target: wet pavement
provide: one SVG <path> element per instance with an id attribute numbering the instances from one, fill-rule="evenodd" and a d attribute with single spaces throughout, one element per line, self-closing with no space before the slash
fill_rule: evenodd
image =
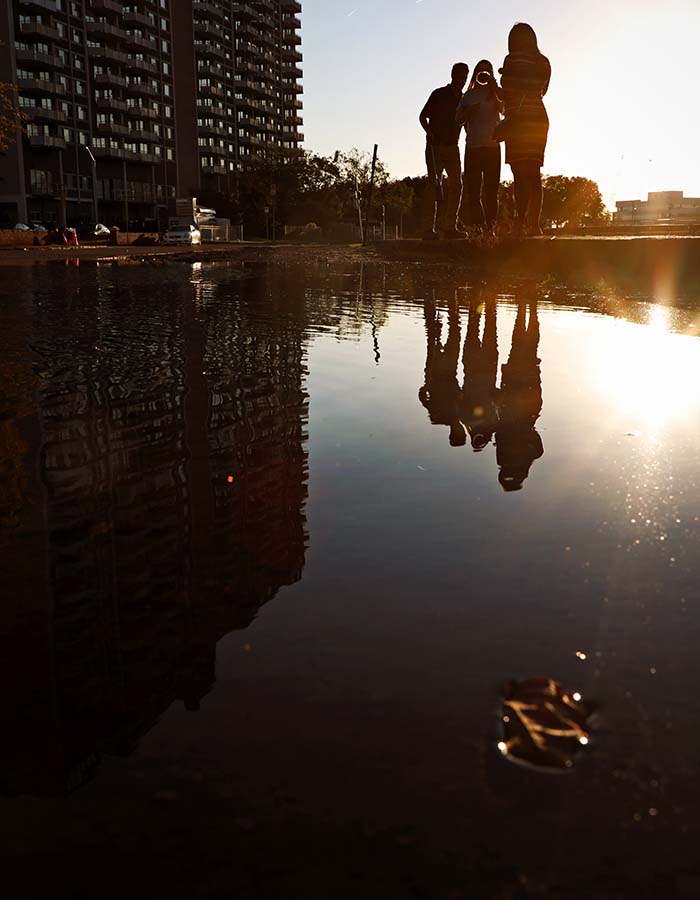
<path id="1" fill-rule="evenodd" d="M 45 896 L 47 888 L 70 897 L 403 898 L 671 898 L 700 896 L 700 870 L 694 852 L 698 821 L 700 621 L 697 563 L 700 528 L 700 292 L 653 296 L 532 281 L 474 281 L 434 267 L 349 263 L 345 266 L 216 264 L 126 265 L 86 263 L 3 268 L 0 295 L 0 796 L 3 896 L 15 900 Z"/>

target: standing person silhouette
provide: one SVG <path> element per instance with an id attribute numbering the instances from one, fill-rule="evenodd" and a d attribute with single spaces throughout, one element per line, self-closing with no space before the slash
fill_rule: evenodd
<path id="1" fill-rule="evenodd" d="M 465 126 L 466 138 L 462 208 L 467 207 L 469 215 L 460 214 L 460 220 L 468 222 L 469 226 L 480 228 L 484 226 L 492 232 L 497 220 L 501 165 L 501 154 L 500 143 L 494 137 L 494 130 L 499 123 L 503 105 L 498 87 L 494 77 L 492 64 L 487 60 L 482 60 L 476 65 L 469 87 L 459 104 L 456 118 L 457 124 Z"/>
<path id="2" fill-rule="evenodd" d="M 460 392 L 457 377 L 457 371 L 461 341 L 461 331 L 458 305 L 455 298 L 448 306 L 448 334 L 446 342 L 442 345 L 441 334 L 442 326 L 436 310 L 434 301 L 426 301 L 424 311 L 427 341 L 427 353 L 424 385 L 420 388 L 418 396 L 421 403 L 428 412 L 431 423 L 435 425 L 444 425 L 450 427 L 449 440 L 451 446 L 463 446 L 466 442 L 466 435 L 459 416 Z"/>
<path id="3" fill-rule="evenodd" d="M 496 387 L 498 366 L 497 321 L 497 304 L 494 294 L 490 292 L 490 296 L 473 298 L 469 305 L 467 332 L 463 352 L 464 382 L 462 396 L 462 421 L 470 438 L 472 449 L 476 452 L 483 450 L 492 440 L 497 427 L 498 417 L 496 402 L 497 391 Z M 483 337 L 479 337 L 483 310 L 484 324 Z"/>
<path id="4" fill-rule="evenodd" d="M 502 366 L 501 386 L 498 395 L 498 408 L 499 420 L 495 435 L 499 482 L 507 493 L 520 490 L 528 476 L 533 462 L 544 455 L 542 439 L 534 426 L 542 410 L 542 396 L 540 360 L 537 356 L 540 334 L 536 299 L 519 301 L 508 362 Z M 528 305 L 530 313 L 529 320 L 526 326 L 526 316 Z"/>
<path id="5" fill-rule="evenodd" d="M 511 30 L 508 41 L 509 52 L 500 71 L 502 93 L 507 121 L 506 138 L 506 162 L 512 167 L 517 218 L 516 228 L 519 234 L 542 235 L 540 223 L 542 204 L 541 174 L 549 129 L 549 121 L 543 98 L 548 89 L 551 76 L 550 62 L 539 50 L 536 34 L 530 25 L 518 22 Z"/>
<path id="6" fill-rule="evenodd" d="M 425 211 L 426 229 L 423 236 L 426 240 L 437 238 L 436 224 L 443 237 L 450 238 L 464 237 L 465 233 L 457 229 L 457 212 L 460 205 L 462 186 L 462 170 L 458 143 L 460 128 L 456 123 L 455 116 L 470 71 L 466 63 L 456 63 L 452 69 L 450 83 L 433 91 L 420 114 L 420 123 L 426 133 L 426 161 L 429 184 L 426 192 Z M 442 173 L 447 173 L 448 184 L 446 190 Z"/>

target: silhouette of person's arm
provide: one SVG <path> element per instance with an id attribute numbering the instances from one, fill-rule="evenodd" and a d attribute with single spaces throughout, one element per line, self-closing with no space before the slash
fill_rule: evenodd
<path id="1" fill-rule="evenodd" d="M 429 139 L 433 140 L 433 134 L 430 123 L 431 113 L 435 92 L 432 92 L 420 114 L 419 119 L 421 125 Z"/>

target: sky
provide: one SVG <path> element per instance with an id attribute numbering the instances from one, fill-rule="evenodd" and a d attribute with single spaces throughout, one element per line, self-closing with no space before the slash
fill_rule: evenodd
<path id="1" fill-rule="evenodd" d="M 551 123 L 544 173 L 588 177 L 597 181 L 609 208 L 618 200 L 646 198 L 648 190 L 683 190 L 687 196 L 700 197 L 700 120 L 696 60 L 700 44 L 700 0 L 411 0 L 303 0 L 302 21 L 305 149 L 325 154 L 357 147 L 370 152 L 374 143 L 393 177 L 424 174 L 424 138 L 417 117 L 431 90 L 448 82 L 452 62 L 465 61 L 472 67 L 481 58 L 489 59 L 499 68 L 507 51 L 507 34 L 515 21 L 527 21 L 537 30 L 541 51 L 551 60 L 553 75 L 546 101 Z"/>

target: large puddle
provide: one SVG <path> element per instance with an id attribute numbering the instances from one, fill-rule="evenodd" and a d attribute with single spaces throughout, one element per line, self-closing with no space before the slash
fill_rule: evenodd
<path id="1" fill-rule="evenodd" d="M 470 283 L 431 268 L 347 265 L 346 270 L 323 268 L 95 264 L 4 269 L 0 295 L 0 734 L 0 840 L 8 899 L 39 897 L 50 883 L 63 896 L 289 898 L 670 898 L 700 896 L 700 869 L 695 861 L 699 758 L 700 307 L 687 298 L 615 296 L 603 288 L 575 293 L 553 283 Z"/>

